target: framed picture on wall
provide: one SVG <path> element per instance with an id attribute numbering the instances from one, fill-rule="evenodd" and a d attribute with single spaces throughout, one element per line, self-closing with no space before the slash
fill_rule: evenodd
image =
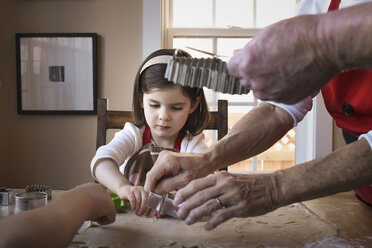
<path id="1" fill-rule="evenodd" d="M 16 33 L 16 40 L 17 82 L 17 91 L 18 113 L 21 114 L 96 114 L 97 110 L 97 33 Z"/>

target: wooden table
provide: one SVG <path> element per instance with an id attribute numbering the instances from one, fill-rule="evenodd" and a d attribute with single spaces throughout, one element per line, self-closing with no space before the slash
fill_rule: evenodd
<path id="1" fill-rule="evenodd" d="M 251 218 L 235 218 L 228 221 L 211 231 L 204 231 L 205 221 L 188 226 L 179 220 L 171 218 L 164 218 L 158 219 L 151 217 L 140 217 L 131 212 L 117 214 L 116 221 L 110 225 L 104 226 L 93 225 L 87 228 L 89 222 L 85 222 L 76 235 L 69 247 L 88 247 L 92 248 L 103 247 L 111 248 L 118 247 L 146 247 L 157 248 L 164 247 L 179 248 L 226 247 L 364 247 L 372 247 L 372 208 L 358 201 L 352 192 L 346 192 L 331 196 L 283 207 L 263 216 Z M 2 206 L 0 216 L 12 214 L 10 208 Z"/>
<path id="2" fill-rule="evenodd" d="M 173 247 L 195 247 L 303 247 L 372 247 L 372 208 L 358 201 L 352 192 L 348 192 L 284 207 L 263 216 L 251 218 L 234 218 L 219 226 L 213 231 L 204 231 L 205 222 L 200 222 L 190 226 L 185 225 L 182 221 L 170 218 L 162 219 L 139 217 L 131 212 L 118 214 L 115 223 L 107 226 L 97 227 L 92 227 L 75 236 L 72 245 L 77 244 L 85 245 L 89 247 Z"/>

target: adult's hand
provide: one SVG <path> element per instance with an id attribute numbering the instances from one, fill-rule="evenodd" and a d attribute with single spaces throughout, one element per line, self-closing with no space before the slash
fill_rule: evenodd
<path id="1" fill-rule="evenodd" d="M 146 191 L 153 191 L 159 194 L 163 194 L 183 187 L 192 180 L 198 178 L 205 176 L 214 171 L 213 169 L 207 169 L 211 166 L 206 158 L 203 154 L 178 153 L 167 151 L 162 151 L 156 161 L 152 169 L 147 173 L 146 177 L 146 181 L 144 187 Z"/>
<path id="2" fill-rule="evenodd" d="M 307 15 L 287 19 L 274 24 L 266 28 L 256 35 L 254 39 L 241 49 L 237 51 L 233 58 L 229 61 L 227 66 L 230 73 L 235 76 L 241 78 L 240 82 L 244 86 L 251 89 L 256 97 L 262 100 L 271 100 L 291 104 L 298 102 L 308 96 L 312 95 L 327 83 L 339 71 L 337 63 L 331 59 L 332 53 L 319 37 L 323 33 L 319 32 L 318 26 L 321 15 Z"/>
<path id="3" fill-rule="evenodd" d="M 215 212 L 206 224 L 205 229 L 210 230 L 222 223 L 233 217 L 245 217 L 262 215 L 279 207 L 283 202 L 283 198 L 279 190 L 278 183 L 274 174 L 256 174 L 250 175 L 232 174 L 225 172 L 218 172 L 203 178 L 198 179 L 191 182 L 184 188 L 178 191 L 175 198 L 174 205 L 181 204 L 177 213 L 179 218 L 185 219 L 185 223 L 191 225 L 203 217 Z"/>

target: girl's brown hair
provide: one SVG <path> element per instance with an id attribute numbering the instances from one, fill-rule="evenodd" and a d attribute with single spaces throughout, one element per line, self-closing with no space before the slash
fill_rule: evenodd
<path id="1" fill-rule="evenodd" d="M 133 114 L 134 124 L 139 127 L 147 125 L 144 114 L 144 111 L 142 107 L 143 99 L 143 94 L 147 93 L 155 89 L 164 89 L 174 87 L 174 83 L 169 81 L 164 77 L 167 65 L 162 63 L 152 65 L 145 69 L 141 72 L 143 65 L 152 58 L 163 55 L 168 55 L 173 56 L 176 51 L 175 49 L 162 49 L 154 52 L 147 57 L 139 69 L 136 76 L 133 95 Z M 200 102 L 195 111 L 190 114 L 184 126 L 181 131 L 188 132 L 192 135 L 196 135 L 204 130 L 209 120 L 209 112 L 207 103 L 204 94 L 203 89 L 196 88 L 192 88 L 188 86 L 182 86 L 183 94 L 190 98 L 192 105 L 196 100 L 198 96 L 200 98 Z M 177 57 L 192 57 L 186 52 L 181 50 L 177 50 Z"/>

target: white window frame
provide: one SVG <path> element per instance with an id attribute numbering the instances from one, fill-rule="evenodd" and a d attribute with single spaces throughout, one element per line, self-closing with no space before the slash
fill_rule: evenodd
<path id="1" fill-rule="evenodd" d="M 332 143 L 333 123 L 332 119 L 325 109 L 324 103 L 320 93 L 313 101 L 313 107 L 312 111 L 308 113 L 304 120 L 296 127 L 296 148 L 295 163 L 298 164 L 314 159 L 332 152 Z M 167 7 L 168 1 L 164 0 L 143 0 L 143 60 L 152 52 L 162 48 L 169 44 L 169 40 L 162 38 L 169 36 L 166 34 L 162 35 L 166 30 L 163 31 L 164 24 L 162 22 L 162 18 L 165 13 L 165 8 Z M 195 31 L 195 35 L 202 35 L 206 37 L 210 35 L 208 30 L 197 29 L 200 31 Z M 248 32 L 253 35 L 257 34 L 258 29 L 244 29 L 244 35 L 246 38 Z M 234 29 L 232 33 L 236 37 L 240 37 L 243 30 L 241 29 Z M 171 32 L 177 34 L 181 32 L 182 28 L 173 28 Z M 223 32 L 217 28 L 212 31 Z M 194 32 L 191 28 L 188 30 Z"/>

